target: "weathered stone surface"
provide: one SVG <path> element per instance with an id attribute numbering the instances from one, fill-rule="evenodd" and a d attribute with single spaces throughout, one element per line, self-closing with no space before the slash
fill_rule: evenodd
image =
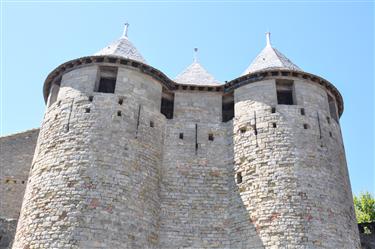
<path id="1" fill-rule="evenodd" d="M 62 76 L 60 87 L 52 90 L 36 147 L 13 248 L 247 248 L 251 249 L 266 248 L 360 248 L 340 127 L 336 121 L 330 118 L 326 89 L 319 84 L 298 78 L 285 77 L 294 81 L 296 105 L 277 105 L 275 77 L 241 86 L 234 90 L 235 115 L 232 121 L 222 122 L 222 91 L 174 90 L 174 119 L 167 119 L 160 113 L 162 86 L 157 80 L 129 66 L 121 65 L 118 69 L 115 93 L 94 92 L 98 79 L 98 64 L 78 67 Z"/>
<path id="2" fill-rule="evenodd" d="M 12 246 L 13 239 L 16 231 L 17 221 L 16 219 L 12 219 L 0 218 L 0 249 L 10 249 Z"/>
<path id="3" fill-rule="evenodd" d="M 35 129 L 24 132 L 3 137 L 0 137 L 0 213 L 0 217 L 11 219 L 18 219 L 21 208 L 22 202 L 30 168 L 35 149 L 37 139 L 39 131 L 39 129 Z"/>
<path id="4" fill-rule="evenodd" d="M 238 186 L 242 202 L 248 211 L 251 220 L 265 248 L 359 248 L 358 234 L 343 146 L 339 124 L 333 119 L 327 122 L 329 115 L 327 94 L 322 87 L 302 80 L 294 80 L 296 105 L 277 105 L 275 83 L 274 79 L 247 85 L 235 90 L 234 149 L 235 170 L 242 173 L 243 182 Z M 272 106 L 276 108 L 275 114 L 271 110 Z M 301 114 L 301 108 L 305 108 L 304 115 Z M 246 128 L 246 132 L 240 132 L 241 128 Z M 308 125 L 309 129 L 304 129 L 304 124 Z"/>

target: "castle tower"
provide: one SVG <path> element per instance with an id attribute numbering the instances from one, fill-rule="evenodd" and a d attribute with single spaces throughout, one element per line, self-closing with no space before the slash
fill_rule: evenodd
<path id="1" fill-rule="evenodd" d="M 53 71 L 46 80 L 44 88 L 44 96 L 47 101 L 47 108 L 41 129 L 26 191 L 13 248 L 155 248 L 158 240 L 159 183 L 165 118 L 160 112 L 162 85 L 157 79 L 168 79 L 161 72 L 146 65 L 144 59 L 129 40 L 125 31 L 123 36 L 93 56 L 76 59 L 63 64 Z"/>
<path id="2" fill-rule="evenodd" d="M 44 84 L 44 96 L 47 106 L 30 172 L 14 243 L 13 249 L 52 248 L 155 248 L 162 249 L 189 248 L 247 248 L 251 249 L 266 248 L 359 248 L 359 238 L 355 220 L 351 191 L 338 116 L 343 113 L 343 100 L 337 89 L 323 78 L 303 71 L 272 46 L 268 33 L 266 46 L 241 76 L 224 84 L 215 79 L 198 60 L 196 48 L 193 63 L 173 80 L 149 65 L 128 38 L 128 24 L 121 37 L 94 55 L 80 58 L 62 64 L 49 74 Z"/>
<path id="3" fill-rule="evenodd" d="M 228 83 L 228 87 L 239 85 L 234 91 L 235 115 L 233 127 L 234 137 L 234 158 L 238 190 L 264 248 L 360 248 L 352 197 L 339 121 L 339 117 L 343 111 L 343 100 L 337 89 L 327 81 L 317 76 L 304 72 L 270 44 L 270 33 L 268 33 L 266 46 L 246 70 L 243 76 Z"/>

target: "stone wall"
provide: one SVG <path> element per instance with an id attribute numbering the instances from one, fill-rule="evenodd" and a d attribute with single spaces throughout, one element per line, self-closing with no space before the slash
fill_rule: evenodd
<path id="1" fill-rule="evenodd" d="M 208 93 L 185 91 L 175 92 L 174 118 L 169 120 L 166 125 L 162 173 L 161 196 L 161 207 L 160 248 L 229 248 L 230 222 L 229 211 L 230 207 L 228 182 L 230 177 L 230 166 L 233 161 L 228 152 L 229 146 L 227 136 L 227 130 L 229 126 L 221 122 L 221 93 Z M 209 141 L 209 134 L 213 136 Z"/>
<path id="2" fill-rule="evenodd" d="M 0 217 L 7 218 L 18 219 L 21 208 L 22 202 L 30 168 L 36 145 L 39 129 L 31 130 L 3 137 L 0 137 L 0 193 L 1 200 L 0 203 Z"/>
<path id="3" fill-rule="evenodd" d="M 59 86 L 55 84 L 42 125 L 28 182 L 13 248 L 225 248 L 253 249 L 268 248 L 360 248 L 343 145 L 339 124 L 330 117 L 326 90 L 317 84 L 302 79 L 294 80 L 296 105 L 277 105 L 275 79 L 270 79 L 241 86 L 234 91 L 235 116 L 232 121 L 222 123 L 222 92 L 183 90 L 174 91 L 174 118 L 167 120 L 160 112 L 162 85 L 154 79 L 133 68 L 124 65 L 118 66 L 115 93 L 94 92 L 98 83 L 99 67 L 107 63 L 97 63 L 79 67 L 63 75 Z"/>
<path id="4" fill-rule="evenodd" d="M 17 220 L 15 219 L 8 219 L 0 217 L 0 249 L 10 249 L 12 246 L 12 244 L 15 232 L 16 232 Z"/>

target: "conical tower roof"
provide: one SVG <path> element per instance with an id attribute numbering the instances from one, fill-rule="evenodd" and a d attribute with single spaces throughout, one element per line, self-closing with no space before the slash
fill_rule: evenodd
<path id="1" fill-rule="evenodd" d="M 97 55 L 113 55 L 123 57 L 129 59 L 135 60 L 146 64 L 147 63 L 143 57 L 138 51 L 134 45 L 132 44 L 128 38 L 127 33 L 129 24 L 127 23 L 126 22 L 124 31 L 122 36 L 117 40 L 116 40 L 110 44 L 106 47 L 94 54 Z"/>
<path id="2" fill-rule="evenodd" d="M 188 66 L 183 72 L 178 75 L 175 79 L 176 82 L 181 84 L 200 85 L 218 85 L 222 84 L 222 83 L 216 80 L 198 61 L 197 56 L 197 47 L 193 50 L 195 51 L 195 55 L 193 63 Z"/>
<path id="3" fill-rule="evenodd" d="M 270 34 L 268 31 L 266 34 L 267 42 L 266 46 L 260 53 L 252 62 L 248 68 L 247 68 L 243 74 L 244 75 L 258 71 L 269 69 L 285 69 L 297 71 L 303 71 L 284 55 L 276 49 L 272 47 L 270 40 Z"/>

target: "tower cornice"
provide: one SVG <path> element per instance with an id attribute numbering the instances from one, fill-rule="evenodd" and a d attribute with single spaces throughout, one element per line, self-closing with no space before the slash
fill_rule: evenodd
<path id="1" fill-rule="evenodd" d="M 51 85 L 61 79 L 62 75 L 77 68 L 89 65 L 102 64 L 106 64 L 128 66 L 138 70 L 150 76 L 161 83 L 165 88 L 171 91 L 179 90 L 206 91 L 211 91 L 227 93 L 234 91 L 236 88 L 263 80 L 268 79 L 284 77 L 304 79 L 322 86 L 336 98 L 339 114 L 341 116 L 344 108 L 343 99 L 339 91 L 333 84 L 321 77 L 307 72 L 283 69 L 265 70 L 247 74 L 226 82 L 225 84 L 216 86 L 208 85 L 184 84 L 175 82 L 158 69 L 138 61 L 113 55 L 98 55 L 96 56 L 87 56 L 72 60 L 62 64 L 52 71 L 47 77 L 44 84 L 43 91 L 45 102 L 47 101 Z"/>

